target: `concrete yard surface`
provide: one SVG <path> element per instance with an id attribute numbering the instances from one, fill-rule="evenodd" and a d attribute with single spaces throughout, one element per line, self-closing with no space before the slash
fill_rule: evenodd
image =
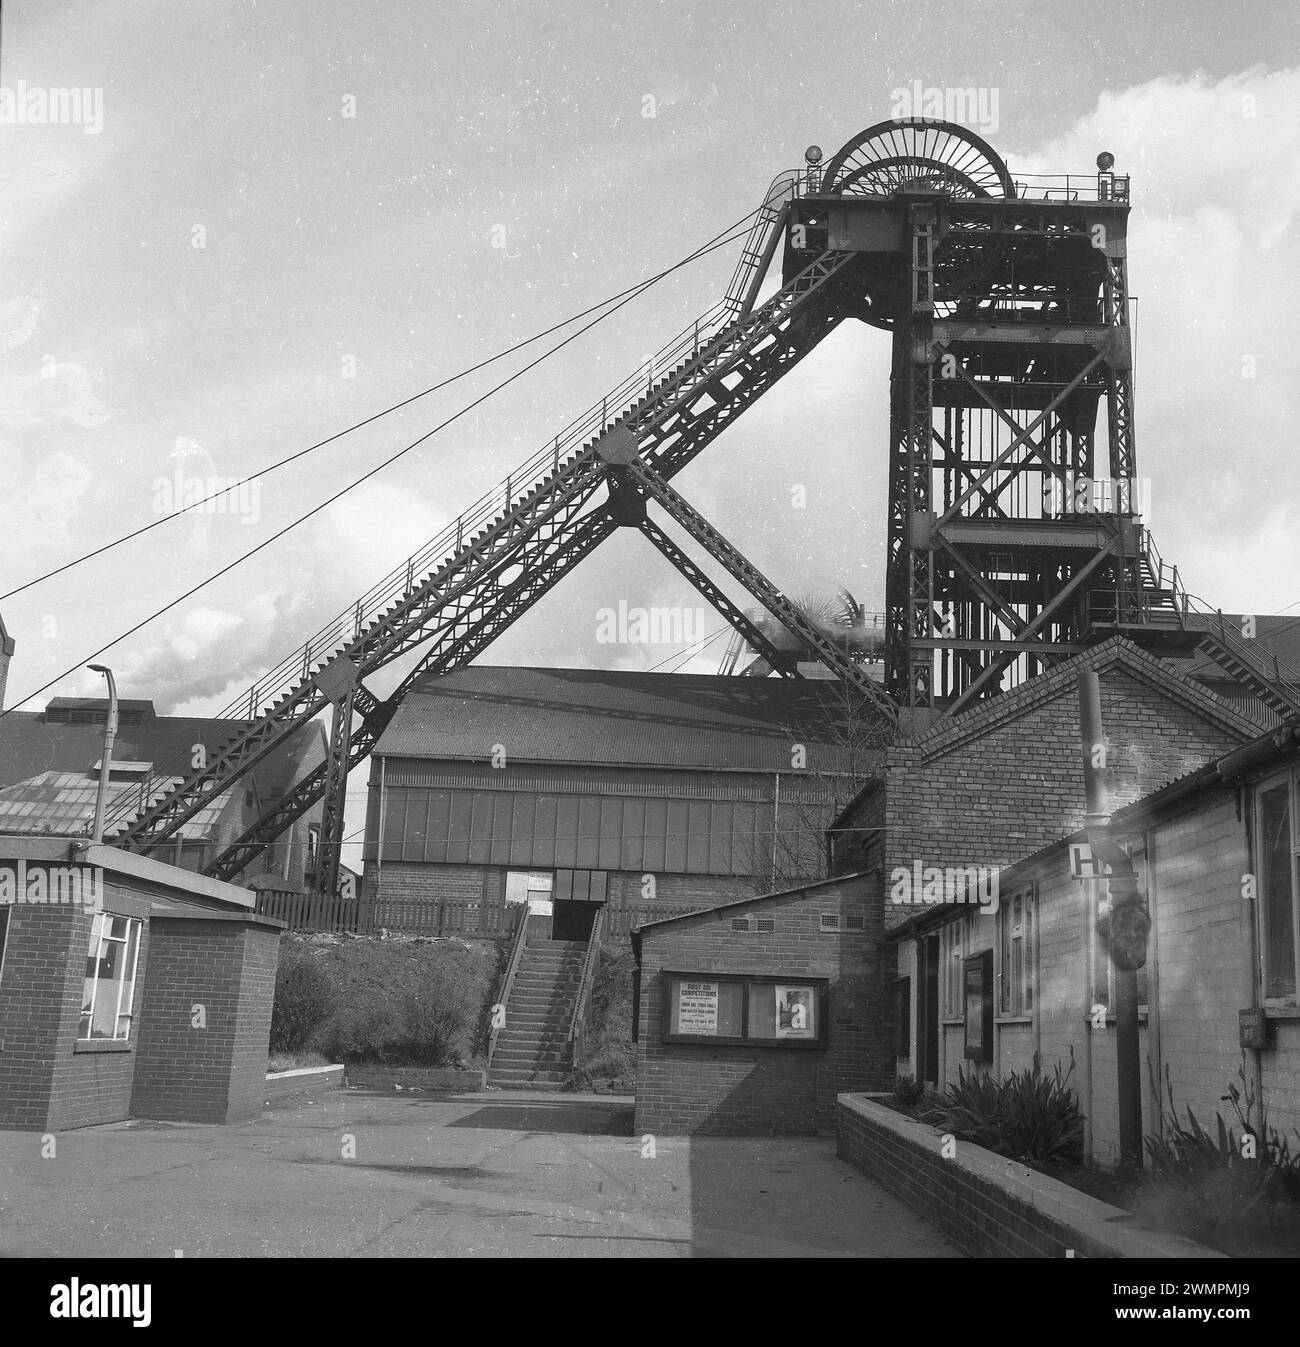
<path id="1" fill-rule="evenodd" d="M 0 1256 L 298 1256 L 960 1257 L 959 1252 L 909 1208 L 835 1155 L 833 1138 L 633 1137 L 631 1100 L 606 1096 L 486 1093 L 454 1096 L 345 1091 L 308 1103 L 287 1105 L 243 1125 L 221 1126 L 128 1122 L 62 1133 L 50 1139 L 33 1132 L 0 1132 Z"/>

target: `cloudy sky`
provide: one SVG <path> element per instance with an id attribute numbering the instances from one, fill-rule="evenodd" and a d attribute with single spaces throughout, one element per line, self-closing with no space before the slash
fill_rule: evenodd
<path id="1" fill-rule="evenodd" d="M 830 151 L 890 114 L 899 86 L 981 88 L 997 116 L 983 132 L 1016 173 L 1088 171 L 1102 148 L 1133 178 L 1129 277 L 1138 300 L 1137 445 L 1156 540 L 1195 592 L 1229 610 L 1300 613 L 1296 536 L 1300 243 L 1300 8 L 1267 0 L 1105 3 L 672 0 L 514 5 L 410 0 L 8 1 L 0 37 L 0 87 L 90 89 L 80 125 L 0 124 L 0 448 L 7 470 L 0 502 L 0 594 L 158 517 L 172 506 L 176 481 L 243 478 L 663 269 L 746 215 L 811 141 Z M 736 247 L 685 268 L 483 406 L 104 655 L 124 696 L 152 697 L 161 711 L 211 714 L 335 615 L 723 293 Z M 677 479 L 680 489 L 778 583 L 798 596 L 848 586 L 876 611 L 883 606 L 888 350 L 885 334 L 848 322 Z M 192 514 L 0 602 L 17 647 L 7 701 L 98 691 L 95 674 L 60 675 L 464 406 L 529 358 L 518 355 L 270 474 L 235 514 Z M 697 606 L 697 598 L 637 535 L 616 537 L 501 639 L 488 662 L 643 668 L 678 665 L 676 647 L 599 644 L 597 610 L 617 603 Z M 685 668 L 716 669 L 725 635 Z M 793 485 L 805 486 L 808 508 L 791 509 Z"/>

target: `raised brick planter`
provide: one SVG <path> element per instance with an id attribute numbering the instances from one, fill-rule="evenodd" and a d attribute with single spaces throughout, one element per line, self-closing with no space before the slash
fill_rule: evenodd
<path id="1" fill-rule="evenodd" d="M 958 1142 L 954 1157 L 943 1159 L 941 1133 L 875 1101 L 886 1096 L 842 1093 L 838 1098 L 837 1152 L 928 1219 L 966 1253 L 979 1257 L 1218 1258 L 1225 1256 L 1179 1236 L 1116 1223 L 1127 1213 L 969 1142 Z"/>
<path id="2" fill-rule="evenodd" d="M 343 1086 L 344 1068 L 341 1064 L 315 1067 L 301 1068 L 267 1074 L 265 1086 L 265 1102 L 269 1104 L 289 1099 L 308 1096 L 319 1092 L 339 1089 Z"/>
<path id="3" fill-rule="evenodd" d="M 376 1089 L 391 1091 L 398 1085 L 405 1090 L 424 1090 L 444 1092 L 477 1092 L 484 1088 L 486 1072 L 482 1071 L 426 1068 L 405 1068 L 374 1066 L 346 1067 L 344 1084 L 349 1087 Z"/>

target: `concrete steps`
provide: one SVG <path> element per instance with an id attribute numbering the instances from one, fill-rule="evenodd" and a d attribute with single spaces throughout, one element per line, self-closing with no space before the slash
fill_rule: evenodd
<path id="1" fill-rule="evenodd" d="M 488 1078 L 490 1085 L 513 1089 L 556 1090 L 569 1079 L 568 1030 L 578 990 L 586 942 L 533 941 L 526 945 L 506 1007 L 506 1020 L 498 1039 Z"/>

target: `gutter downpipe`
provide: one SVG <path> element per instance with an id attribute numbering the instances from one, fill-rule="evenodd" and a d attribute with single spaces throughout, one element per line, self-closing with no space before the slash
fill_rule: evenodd
<path id="1" fill-rule="evenodd" d="M 1150 920 L 1138 888 L 1131 860 L 1111 835 L 1105 774 L 1105 742 L 1101 716 L 1099 674 L 1093 669 L 1078 674 L 1078 684 L 1086 806 L 1085 827 L 1094 857 L 1109 867 L 1109 905 L 1102 933 L 1109 955 L 1115 992 L 1117 1095 L 1121 1164 L 1137 1174 L 1143 1165 L 1140 1035 L 1138 1013 L 1137 970 L 1145 964 Z"/>
<path id="2" fill-rule="evenodd" d="M 771 850 L 772 884 L 773 892 L 779 887 L 777 879 L 777 849 L 779 833 L 780 773 L 776 772 L 774 776 L 774 796 L 772 845 Z"/>
<path id="3" fill-rule="evenodd" d="M 380 785 L 379 806 L 376 831 L 376 859 L 374 892 L 370 911 L 372 916 L 377 908 L 382 890 L 382 850 L 385 827 L 386 785 L 386 756 L 379 756 L 380 772 Z"/>
<path id="4" fill-rule="evenodd" d="M 1259 1010 L 1264 1004 L 1264 972 L 1258 938 L 1258 896 L 1246 897 L 1243 907 L 1247 930 L 1245 943 L 1247 956 L 1243 979 L 1246 1005 Z M 1262 1133 L 1264 1105 L 1261 1049 L 1242 1049 L 1248 1073 L 1250 1089 L 1257 1104 L 1248 1116 L 1251 1123 Z M 1255 813 L 1249 792 L 1243 785 L 1238 788 L 1238 809 L 1245 824 L 1247 859 L 1247 873 L 1258 876 L 1255 836 Z"/>

